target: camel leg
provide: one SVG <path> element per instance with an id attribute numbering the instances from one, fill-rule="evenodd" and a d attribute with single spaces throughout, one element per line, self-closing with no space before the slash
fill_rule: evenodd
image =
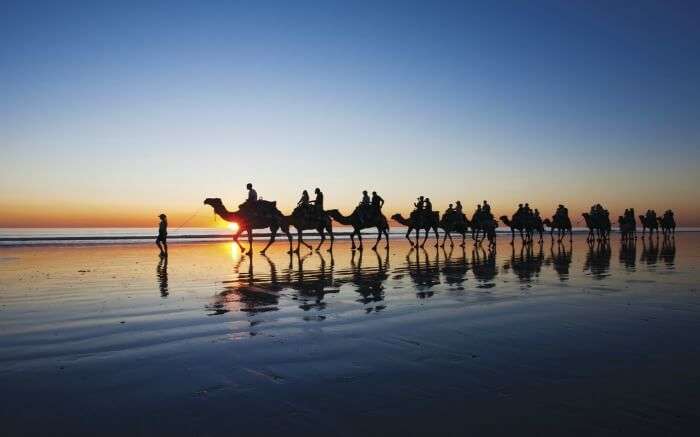
<path id="1" fill-rule="evenodd" d="M 299 240 L 298 244 L 297 251 L 298 254 L 299 247 L 299 243 L 301 243 L 302 244 L 310 250 L 313 250 L 313 247 L 304 241 L 303 240 L 303 233 L 300 229 L 298 232 L 298 235 Z"/>
<path id="2" fill-rule="evenodd" d="M 439 236 L 438 232 L 437 227 L 434 227 L 433 229 L 435 234 L 436 242 L 434 246 L 434 247 L 438 247 L 439 245 Z"/>
<path id="3" fill-rule="evenodd" d="M 464 248 L 466 243 L 465 242 L 466 236 L 466 232 L 462 233 L 462 244 L 461 242 L 460 247 Z"/>
<path id="4" fill-rule="evenodd" d="M 514 243 L 514 239 L 515 231 L 512 227 L 511 230 L 512 236 L 511 243 L 509 244 L 513 245 Z"/>
<path id="5" fill-rule="evenodd" d="M 385 248 L 388 249 L 389 249 L 389 234 L 388 229 L 384 229 L 383 233 L 384 233 L 386 240 L 386 244 Z"/>
<path id="6" fill-rule="evenodd" d="M 405 235 L 405 236 L 408 240 L 411 246 L 412 248 L 413 246 L 413 242 L 410 237 L 410 235 L 412 231 L 413 230 L 409 227 Z"/>
<path id="7" fill-rule="evenodd" d="M 358 250 L 361 251 L 363 250 L 363 243 L 361 231 L 358 230 L 357 232 L 359 243 L 359 245 Z"/>
<path id="8" fill-rule="evenodd" d="M 281 224 L 279 227 L 288 238 L 289 248 L 287 252 L 289 254 L 293 253 L 292 249 L 293 245 L 292 236 L 289 230 L 289 226 L 285 224 Z M 272 236 L 271 240 L 265 248 L 263 252 L 275 241 L 278 228 L 277 227 L 273 228 L 271 226 L 271 232 Z"/>
<path id="9" fill-rule="evenodd" d="M 423 248 L 428 238 L 429 234 L 429 229 L 425 229 L 425 236 L 423 241 L 420 247 Z"/>
<path id="10" fill-rule="evenodd" d="M 271 244 L 273 244 L 276 238 L 277 230 L 277 228 L 272 228 L 271 226 L 271 234 L 270 239 L 267 244 L 259 253 L 264 254 Z M 251 244 L 251 251 L 252 249 L 252 232 L 250 232 L 249 235 L 249 240 Z M 290 243 L 290 250 L 291 248 L 291 241 Z"/>
<path id="11" fill-rule="evenodd" d="M 301 230 L 297 230 L 297 241 L 298 241 L 296 250 L 295 248 L 294 251 L 294 253 L 299 254 L 300 252 L 300 246 L 302 242 L 302 232 Z"/>
<path id="12" fill-rule="evenodd" d="M 377 229 L 377 239 L 372 249 L 376 251 L 377 246 L 381 240 L 382 236 L 382 231 L 378 226 Z"/>
<path id="13" fill-rule="evenodd" d="M 357 230 L 353 229 L 353 232 L 351 232 L 350 236 L 352 244 L 351 245 L 351 250 L 355 250 L 356 248 L 354 237 L 354 235 L 356 231 Z"/>
<path id="14" fill-rule="evenodd" d="M 249 245 L 248 252 L 249 254 L 252 253 L 253 236 L 252 231 L 253 230 L 248 230 L 247 235 Z"/>
<path id="15" fill-rule="evenodd" d="M 325 236 L 325 232 L 324 227 L 321 227 L 317 228 L 317 231 L 320 235 L 321 239 L 315 250 L 316 252 L 320 251 L 320 249 L 325 241 L 326 237 Z"/>
<path id="16" fill-rule="evenodd" d="M 243 229 L 239 229 L 233 236 L 233 240 L 239 247 L 239 248 L 243 254 L 245 252 L 244 248 L 239 241 L 239 238 L 241 234 L 243 231 Z"/>

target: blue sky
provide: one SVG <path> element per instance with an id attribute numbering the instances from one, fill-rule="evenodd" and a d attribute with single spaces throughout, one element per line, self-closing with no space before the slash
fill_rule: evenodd
<path id="1" fill-rule="evenodd" d="M 690 2 L 571 2 L 137 2 L 133 3 L 69 2 L 6 3 L 0 19 L 0 134 L 0 207 L 11 212 L 0 225 L 39 224 L 38 214 L 46 207 L 65 213 L 54 218 L 56 223 L 123 223 L 150 222 L 153 211 L 165 210 L 188 216 L 206 196 L 219 196 L 233 204 L 244 195 L 244 183 L 253 181 L 263 196 L 290 210 L 301 190 L 323 187 L 329 207 L 352 208 L 364 188 L 380 190 L 392 211 L 406 211 L 417 194 L 429 195 L 440 210 L 457 198 L 468 204 L 487 198 L 507 213 L 520 201 L 529 201 L 547 211 L 562 201 L 579 210 L 599 200 L 614 208 L 676 208 L 687 223 L 700 223 L 700 208 L 695 200 L 700 158 L 700 33 L 697 29 L 700 5 Z"/>

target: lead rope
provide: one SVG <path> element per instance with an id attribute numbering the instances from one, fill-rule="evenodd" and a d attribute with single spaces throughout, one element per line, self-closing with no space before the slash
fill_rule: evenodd
<path id="1" fill-rule="evenodd" d="M 205 205 L 202 205 L 196 210 L 194 214 L 193 214 L 178 227 L 173 233 L 175 233 L 177 232 L 183 227 L 193 218 L 199 213 L 204 206 Z"/>

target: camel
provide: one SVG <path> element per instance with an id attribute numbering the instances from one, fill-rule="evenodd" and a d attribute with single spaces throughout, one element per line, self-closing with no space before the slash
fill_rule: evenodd
<path id="1" fill-rule="evenodd" d="M 439 216 L 439 212 L 433 210 L 428 216 L 427 211 L 416 214 L 412 214 L 410 218 L 405 218 L 400 214 L 395 214 L 391 216 L 392 219 L 405 226 L 408 228 L 405 236 L 409 241 L 412 247 L 424 247 L 431 229 L 434 231 L 436 239 L 435 247 L 437 247 L 439 242 L 438 227 L 440 221 Z M 419 245 L 420 230 L 422 229 L 425 231 L 425 236 L 422 244 Z M 415 245 L 411 239 L 410 234 L 414 229 L 416 232 L 416 240 Z"/>
<path id="2" fill-rule="evenodd" d="M 363 212 L 359 209 L 361 208 L 357 206 L 351 215 L 345 216 L 336 209 L 326 211 L 327 214 L 334 220 L 343 225 L 349 225 L 353 227 L 353 231 L 350 235 L 352 243 L 352 250 L 356 249 L 354 238 L 357 234 L 359 241 L 359 250 L 363 250 L 363 242 L 361 232 L 362 229 L 376 227 L 378 235 L 375 244 L 372 248 L 374 251 L 384 235 L 386 239 L 386 247 L 388 250 L 389 244 L 389 233 L 388 235 L 389 226 L 386 217 L 380 213 L 367 216 L 363 216 Z"/>
<path id="3" fill-rule="evenodd" d="M 661 227 L 664 237 L 670 236 L 675 237 L 675 232 L 676 224 L 674 218 L 672 214 L 666 214 L 662 217 L 657 218 L 660 227 Z M 658 230 L 657 233 L 658 236 Z"/>
<path id="4" fill-rule="evenodd" d="M 466 234 L 471 224 L 464 214 L 461 214 L 461 221 L 459 216 L 457 216 L 458 212 L 450 214 L 446 212 L 442 217 L 438 225 L 439 228 L 443 229 L 444 233 L 443 240 L 440 247 L 445 247 L 445 242 L 448 237 L 450 240 L 450 246 L 453 248 L 454 244 L 450 233 L 454 232 L 462 235 L 462 242 L 459 247 L 464 247 L 465 245 Z"/>
<path id="5" fill-rule="evenodd" d="M 658 229 L 659 225 L 657 221 L 652 219 L 653 220 L 647 220 L 647 217 L 643 215 L 639 215 L 640 223 L 641 223 L 643 228 L 642 233 L 642 238 L 644 238 L 646 230 L 649 229 L 649 233 L 650 237 L 653 235 L 654 229 L 657 233 L 657 237 L 658 235 Z"/>
<path id="6" fill-rule="evenodd" d="M 572 240 L 572 225 L 570 220 L 567 216 L 562 219 L 558 219 L 555 215 L 552 220 L 548 219 L 543 220 L 544 225 L 550 228 L 550 237 L 553 242 L 553 233 L 556 228 L 558 232 L 558 242 L 562 242 L 564 238 L 568 232 L 570 243 Z"/>
<path id="7" fill-rule="evenodd" d="M 481 244 L 485 238 L 488 238 L 490 247 L 495 247 L 496 243 L 496 230 L 498 223 L 494 218 L 479 216 L 475 215 L 470 223 L 472 230 L 472 237 L 475 242 L 474 244 L 477 245 Z M 479 239 L 479 234 L 483 232 L 481 239 Z"/>
<path id="8" fill-rule="evenodd" d="M 588 242 L 592 241 L 596 239 L 596 231 L 597 233 L 598 241 L 604 240 L 608 239 L 610 231 L 610 222 L 609 217 L 604 215 L 596 217 L 592 216 L 588 213 L 583 213 L 582 215 L 589 229 L 589 233 L 586 240 Z"/>
<path id="9" fill-rule="evenodd" d="M 512 220 L 505 215 L 500 217 L 500 220 L 507 226 L 511 228 L 511 232 L 512 236 L 511 244 L 514 244 L 514 238 L 516 228 L 519 232 L 523 243 L 528 243 L 532 242 L 533 232 L 535 228 L 533 220 L 529 217 L 519 216 L 514 214 Z"/>
<path id="10" fill-rule="evenodd" d="M 325 233 L 328 232 L 330 239 L 330 245 L 329 252 L 333 250 L 334 237 L 332 229 L 332 221 L 326 210 L 323 214 L 313 214 L 309 215 L 302 213 L 293 213 L 289 216 L 285 216 L 286 223 L 297 229 L 298 242 L 297 247 L 294 251 L 299 254 L 300 244 L 305 245 L 308 249 L 313 250 L 312 246 L 303 241 L 303 230 L 316 230 L 319 234 L 321 239 L 314 251 L 319 251 L 326 238 Z"/>
<path id="11" fill-rule="evenodd" d="M 204 204 L 212 206 L 215 213 L 221 217 L 224 221 L 237 223 L 239 227 L 238 231 L 234 234 L 233 239 L 240 248 L 243 253 L 247 252 L 238 240 L 243 231 L 247 232 L 249 245 L 248 252 L 252 252 L 252 245 L 253 237 L 252 230 L 269 228 L 271 232 L 270 240 L 260 253 L 264 254 L 269 247 L 275 240 L 278 229 L 281 229 L 288 239 L 289 243 L 289 249 L 288 253 L 292 253 L 292 238 L 289 230 L 289 226 L 285 217 L 276 207 L 276 202 L 265 202 L 261 205 L 256 206 L 260 212 L 241 210 L 233 212 L 228 211 L 223 204 L 221 198 L 208 198 L 204 200 Z"/>
<path id="12" fill-rule="evenodd" d="M 621 235 L 621 239 L 624 241 L 636 239 L 636 223 L 627 219 L 623 216 L 619 216 L 618 220 L 619 230 Z"/>

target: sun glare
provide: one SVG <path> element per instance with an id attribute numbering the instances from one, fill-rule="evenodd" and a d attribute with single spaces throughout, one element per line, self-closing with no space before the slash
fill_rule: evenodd
<path id="1" fill-rule="evenodd" d="M 235 222 L 233 222 L 228 224 L 228 229 L 229 229 L 234 232 L 237 232 L 239 229 L 239 225 Z"/>

